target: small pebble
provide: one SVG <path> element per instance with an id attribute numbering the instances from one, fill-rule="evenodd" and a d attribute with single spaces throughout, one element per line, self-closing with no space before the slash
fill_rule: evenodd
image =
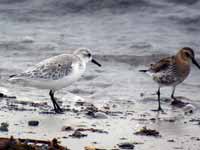
<path id="1" fill-rule="evenodd" d="M 187 104 L 183 109 L 183 110 L 185 113 L 186 114 L 190 114 L 194 112 L 196 108 L 194 108 L 196 107 L 190 104 Z"/>
<path id="2" fill-rule="evenodd" d="M 34 42 L 34 38 L 30 36 L 24 36 L 21 40 L 21 42 L 26 43 L 33 43 Z"/>
<path id="3" fill-rule="evenodd" d="M 9 124 L 5 122 L 2 122 L 0 127 L 0 131 L 4 131 L 7 132 L 8 130 L 8 128 Z"/>
<path id="4" fill-rule="evenodd" d="M 106 114 L 101 112 L 96 112 L 95 114 L 94 112 L 94 117 L 98 119 L 107 119 L 108 118 Z"/>
<path id="5" fill-rule="evenodd" d="M 83 149 L 88 150 L 97 150 L 97 148 L 93 146 L 87 146 Z"/>
<path id="6" fill-rule="evenodd" d="M 38 126 L 39 125 L 39 121 L 33 120 L 29 121 L 28 120 L 28 125 L 31 126 Z"/>
<path id="7" fill-rule="evenodd" d="M 73 131 L 75 132 L 71 135 L 69 136 L 76 138 L 80 138 L 88 136 L 86 135 L 88 134 L 84 134 L 79 131 Z"/>
<path id="8" fill-rule="evenodd" d="M 175 140 L 173 139 L 170 139 L 166 141 L 170 142 L 175 142 Z"/>
<path id="9" fill-rule="evenodd" d="M 128 143 L 122 143 L 118 144 L 118 147 L 122 149 L 134 149 L 135 145 L 134 147 L 134 144 L 130 143 L 126 142 Z"/>
<path id="10" fill-rule="evenodd" d="M 61 130 L 64 131 L 70 131 L 75 130 L 70 126 L 63 126 Z"/>

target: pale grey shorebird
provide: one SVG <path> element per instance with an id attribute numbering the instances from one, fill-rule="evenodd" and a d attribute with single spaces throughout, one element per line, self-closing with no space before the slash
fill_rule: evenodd
<path id="1" fill-rule="evenodd" d="M 77 50 L 72 54 L 63 54 L 49 58 L 37 64 L 33 67 L 27 69 L 26 71 L 19 74 L 10 76 L 10 77 L 9 81 L 17 83 L 22 83 L 26 85 L 35 87 L 43 89 L 48 89 L 50 90 L 49 94 L 54 107 L 55 112 L 61 114 L 62 110 L 56 101 L 55 97 L 54 96 L 55 91 L 61 89 L 70 85 L 76 81 L 81 78 L 86 69 L 86 64 L 90 61 L 95 64 L 101 67 L 101 63 L 100 65 L 92 56 L 90 50 L 85 48 L 82 48 Z"/>
<path id="2" fill-rule="evenodd" d="M 164 58 L 154 64 L 151 64 L 150 68 L 149 68 L 145 70 L 140 70 L 140 72 L 144 72 L 147 73 L 152 76 L 153 80 L 157 83 L 158 83 L 158 89 L 157 93 L 158 97 L 158 111 L 163 111 L 161 107 L 160 100 L 160 88 L 165 86 L 169 86 L 173 88 L 172 92 L 171 97 L 173 100 L 172 104 L 173 103 L 178 103 L 178 101 L 174 96 L 176 86 L 183 82 L 187 77 L 189 75 L 191 67 L 191 63 L 195 64 L 200 70 L 200 66 L 195 59 L 195 55 L 194 50 L 188 47 L 183 47 L 185 48 L 180 49 L 178 53 L 175 56 Z"/>

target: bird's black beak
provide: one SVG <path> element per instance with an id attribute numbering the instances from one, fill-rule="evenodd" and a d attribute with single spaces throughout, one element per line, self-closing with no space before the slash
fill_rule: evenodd
<path id="1" fill-rule="evenodd" d="M 99 66 L 100 68 L 101 66 L 100 62 L 99 64 L 95 59 L 92 59 L 91 62 Z"/>
<path id="2" fill-rule="evenodd" d="M 195 59 L 196 58 L 191 58 L 192 60 L 193 65 L 194 63 L 200 70 L 200 65 L 198 63 Z"/>

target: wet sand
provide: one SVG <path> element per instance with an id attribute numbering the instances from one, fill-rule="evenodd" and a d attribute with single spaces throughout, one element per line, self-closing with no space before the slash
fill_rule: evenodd
<path id="1" fill-rule="evenodd" d="M 118 148 L 117 144 L 129 142 L 134 144 L 136 149 L 140 150 L 153 149 L 158 150 L 162 149 L 166 150 L 171 149 L 198 149 L 200 142 L 199 130 L 200 126 L 198 94 L 191 93 L 199 88 L 186 83 L 195 80 L 190 78 L 177 89 L 177 94 L 182 94 L 181 100 L 190 104 L 182 108 L 175 107 L 171 105 L 171 100 L 165 96 L 170 94 L 171 90 L 167 88 L 162 88 L 162 106 L 166 113 L 158 113 L 151 110 L 157 108 L 157 102 L 155 93 L 156 87 L 148 76 L 138 73 L 137 70 L 143 66 L 138 66 L 134 67 L 130 66 L 119 71 L 126 72 L 127 76 L 121 76 L 117 78 L 118 67 L 123 68 L 124 64 L 119 64 L 113 67 L 111 71 L 106 70 L 107 63 L 102 60 L 105 67 L 105 70 L 96 70 L 92 67 L 81 80 L 67 89 L 57 92 L 56 96 L 60 101 L 60 105 L 65 109 L 64 114 L 54 114 L 51 103 L 48 97 L 48 91 L 25 87 L 21 87 L 16 85 L 9 89 L 1 88 L 8 95 L 18 96 L 16 97 L 6 98 L 2 97 L 0 109 L 1 113 L 0 117 L 1 121 L 9 124 L 9 132 L 0 132 L 1 136 L 9 137 L 12 135 L 17 138 L 29 138 L 50 140 L 56 137 L 64 145 L 73 150 L 84 149 L 85 146 L 94 146 L 98 148 L 103 148 L 107 149 Z M 160 136 L 156 137 L 152 136 L 136 135 L 135 132 L 139 131 L 144 127 L 158 131 Z M 88 131 L 80 132 L 86 136 L 79 138 L 71 136 L 77 128 L 92 129 L 97 129 L 107 132 L 105 133 L 94 132 Z M 39 121 L 39 126 L 29 126 L 27 122 L 33 120 Z M 32 96 L 24 98 L 23 94 L 29 93 L 34 92 Z M 72 127 L 72 130 L 63 131 L 63 127 Z M 130 77 L 131 73 L 138 75 Z M 114 81 L 107 80 L 112 77 Z M 107 71 L 107 78 L 104 76 Z M 93 69 L 93 75 L 90 75 Z M 190 96 L 184 97 L 184 94 Z M 199 70 L 193 70 L 194 72 Z M 130 74 L 127 74 L 129 70 Z M 66 91 L 71 91 L 71 93 Z"/>

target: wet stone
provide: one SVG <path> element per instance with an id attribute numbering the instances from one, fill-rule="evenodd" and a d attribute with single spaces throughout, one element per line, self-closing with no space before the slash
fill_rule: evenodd
<path id="1" fill-rule="evenodd" d="M 66 147 L 64 147 L 58 144 L 60 143 L 55 138 L 51 141 L 40 140 L 30 139 L 16 139 L 12 136 L 9 138 L 1 137 L 0 140 L 0 150 L 70 150 Z"/>
<path id="2" fill-rule="evenodd" d="M 102 112 L 96 112 L 95 114 L 94 112 L 94 117 L 100 119 L 107 119 L 108 118 L 106 114 Z"/>
<path id="3" fill-rule="evenodd" d="M 74 129 L 70 126 L 63 126 L 61 130 L 64 131 L 73 131 Z"/>
<path id="4" fill-rule="evenodd" d="M 85 131 L 89 131 L 99 133 L 103 133 L 108 134 L 108 132 L 100 129 L 90 128 L 79 128 L 75 130 L 80 132 Z"/>
<path id="5" fill-rule="evenodd" d="M 150 118 L 149 120 L 153 122 L 156 122 L 156 118 Z"/>
<path id="6" fill-rule="evenodd" d="M 77 131 L 73 131 L 75 132 L 71 135 L 69 135 L 70 137 L 77 138 L 82 138 L 87 136 L 87 134 L 84 134 L 79 131 L 75 130 Z"/>
<path id="7" fill-rule="evenodd" d="M 127 138 L 123 137 L 121 137 L 120 140 L 127 140 Z"/>
<path id="8" fill-rule="evenodd" d="M 184 108 L 183 106 L 183 110 L 186 115 L 189 114 L 195 113 L 194 112 L 196 108 L 192 105 L 190 104 L 187 104 Z"/>
<path id="9" fill-rule="evenodd" d="M 0 98 L 7 98 L 12 99 L 16 99 L 16 96 L 9 96 L 2 93 L 0 93 Z"/>
<path id="10" fill-rule="evenodd" d="M 2 93 L 0 93 L 0 97 L 4 97 L 4 94 Z"/>
<path id="11" fill-rule="evenodd" d="M 39 125 L 39 121 L 33 120 L 29 121 L 28 120 L 28 125 L 31 126 L 38 126 Z"/>
<path id="12" fill-rule="evenodd" d="M 125 150 L 129 149 L 132 149 L 133 150 L 135 146 L 133 145 L 135 144 L 131 143 L 125 142 L 127 143 L 122 143 L 118 144 L 118 147 L 121 149 L 127 149 Z"/>
<path id="13" fill-rule="evenodd" d="M 180 100 L 175 100 L 171 102 L 171 106 L 172 105 L 176 107 L 181 108 L 185 107 L 188 103 L 184 102 Z"/>
<path id="14" fill-rule="evenodd" d="M 160 137 L 161 137 L 161 136 L 158 131 L 146 128 L 147 127 L 143 127 L 143 128 L 136 132 L 134 133 L 137 135 L 149 136 Z"/>
<path id="15" fill-rule="evenodd" d="M 83 149 L 88 150 L 96 150 L 97 148 L 93 146 L 87 146 Z"/>
<path id="16" fill-rule="evenodd" d="M 7 132 L 8 130 L 8 128 L 9 124 L 5 122 L 2 122 L 0 127 L 0 131 L 2 131 Z"/>
<path id="17" fill-rule="evenodd" d="M 191 141 L 192 140 L 200 141 L 200 138 L 198 137 L 191 137 Z"/>
<path id="18" fill-rule="evenodd" d="M 173 123 L 173 122 L 177 121 L 173 118 L 167 118 L 165 119 L 164 120 L 164 121 Z"/>
<path id="19" fill-rule="evenodd" d="M 200 125 L 200 119 L 198 118 L 192 118 L 194 119 L 190 119 L 189 122 L 196 123 L 196 125 Z"/>
<path id="20" fill-rule="evenodd" d="M 167 141 L 167 142 L 171 142 L 171 143 L 176 141 L 174 139 L 170 139 L 168 140 Z"/>

